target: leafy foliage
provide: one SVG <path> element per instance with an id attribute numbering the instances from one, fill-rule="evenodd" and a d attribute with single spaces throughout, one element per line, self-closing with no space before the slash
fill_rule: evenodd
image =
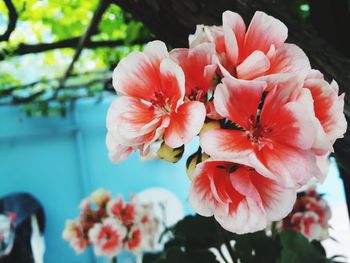
<path id="1" fill-rule="evenodd" d="M 84 49 L 79 59 L 75 64 L 72 76 L 62 86 L 60 82 L 64 76 L 69 64 L 72 60 L 78 42 L 73 40 L 83 36 L 97 7 L 99 0 L 86 1 L 82 0 L 53 0 L 47 1 L 25 0 L 12 0 L 19 15 L 16 28 L 12 33 L 9 40 L 0 42 L 0 105 L 19 104 L 23 105 L 23 110 L 30 116 L 49 116 L 64 115 L 72 101 L 84 97 L 95 97 L 98 101 L 106 90 L 112 90 L 110 83 L 111 71 L 121 58 L 132 51 L 141 49 L 143 43 L 152 37 L 150 31 L 115 4 L 110 4 L 104 13 L 96 31 L 91 37 L 91 42 L 102 42 L 115 41 L 116 44 L 107 44 L 88 49 Z M 64 48 L 56 48 L 43 52 L 30 52 L 43 43 L 60 43 L 60 41 L 72 41 L 76 43 Z M 5 31 L 9 17 L 8 11 L 4 1 L 0 1 L 0 34 Z M 18 51 L 28 53 L 22 56 Z"/>
<path id="2" fill-rule="evenodd" d="M 153 253 L 145 254 L 143 258 L 143 262 L 166 263 L 184 262 L 188 263 L 203 262 L 219 262 L 212 251 L 216 249 L 219 253 L 223 244 L 228 245 L 227 241 L 234 242 L 231 255 L 235 262 L 248 263 L 299 263 L 303 262 L 314 263 L 333 263 L 337 261 L 326 258 L 325 252 L 320 242 L 310 242 L 300 233 L 285 231 L 272 236 L 263 231 L 242 235 L 233 234 L 223 229 L 214 219 L 197 215 L 193 216 L 187 216 L 169 230 L 172 236 L 170 240 L 165 243 L 164 250 L 158 253 Z"/>

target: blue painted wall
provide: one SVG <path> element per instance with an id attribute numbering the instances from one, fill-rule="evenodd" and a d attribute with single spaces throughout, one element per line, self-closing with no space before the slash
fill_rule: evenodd
<path id="1" fill-rule="evenodd" d="M 176 165 L 158 161 L 145 162 L 140 160 L 137 154 L 130 156 L 127 161 L 117 165 L 110 163 L 105 145 L 105 118 L 108 107 L 113 98 L 108 98 L 98 105 L 91 100 L 83 100 L 78 102 L 74 111 L 70 112 L 66 118 L 28 118 L 16 107 L 0 107 L 0 196 L 13 192 L 22 191 L 31 193 L 41 201 L 45 209 L 47 217 L 47 227 L 45 235 L 47 248 L 44 262 L 51 263 L 95 262 L 93 255 L 88 251 L 82 255 L 76 256 L 74 251 L 61 239 L 61 235 L 65 220 L 76 216 L 78 212 L 77 206 L 82 198 L 98 187 L 109 189 L 113 194 L 122 193 L 126 197 L 132 192 L 136 193 L 145 188 L 157 186 L 164 187 L 176 193 L 187 209 L 186 201 L 189 182 L 185 174 L 185 158 Z"/>

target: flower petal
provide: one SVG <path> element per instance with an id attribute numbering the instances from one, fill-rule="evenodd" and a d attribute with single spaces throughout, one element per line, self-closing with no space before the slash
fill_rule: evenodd
<path id="1" fill-rule="evenodd" d="M 225 11 L 222 16 L 226 50 L 227 56 L 233 66 L 237 66 L 239 55 L 239 50 L 241 50 L 243 43 L 244 37 L 246 30 L 245 24 L 241 16 L 235 12 L 229 11 Z"/>
<path id="2" fill-rule="evenodd" d="M 307 70 L 311 70 L 311 66 L 309 60 L 303 50 L 294 44 L 289 44 L 285 43 L 279 48 L 278 48 L 275 54 L 271 60 L 270 59 L 271 65 L 270 69 L 267 74 L 288 73 L 292 73 Z"/>
<path id="3" fill-rule="evenodd" d="M 251 180 L 254 185 L 259 193 L 260 197 L 262 200 L 268 221 L 276 221 L 280 220 L 288 215 L 291 211 L 295 202 L 296 198 L 296 191 L 292 189 L 285 188 L 277 184 L 277 182 L 260 175 L 256 172 L 251 172 Z"/>
<path id="4" fill-rule="evenodd" d="M 321 156 L 316 156 L 317 165 L 319 168 L 321 172 L 319 177 L 317 177 L 318 182 L 323 183 L 329 171 L 330 166 L 330 162 L 329 157 L 330 153 L 327 153 Z"/>
<path id="5" fill-rule="evenodd" d="M 254 50 L 259 50 L 266 54 L 269 50 L 272 44 L 277 50 L 284 42 L 287 39 L 288 31 L 287 27 L 279 20 L 260 11 L 257 11 L 254 15 L 251 21 L 245 37 L 243 58 L 245 58 L 251 54 Z"/>
<path id="6" fill-rule="evenodd" d="M 269 139 L 280 143 L 285 144 L 302 149 L 310 149 L 315 140 L 316 128 L 316 120 L 314 116 L 313 109 L 312 98 L 309 92 L 305 92 L 305 90 L 301 89 L 298 82 L 293 83 L 287 82 L 286 86 L 276 87 L 270 91 L 267 95 L 261 112 L 260 119 L 261 124 L 268 129 L 269 134 L 266 135 Z"/>
<path id="7" fill-rule="evenodd" d="M 319 167 L 317 167 L 315 155 L 311 150 L 302 150 L 294 148 L 290 146 L 277 143 L 274 143 L 272 148 L 268 147 L 263 147 L 260 151 L 256 151 L 255 154 L 250 156 L 250 165 L 256 169 L 261 174 L 267 176 L 267 177 L 276 181 L 282 186 L 295 189 L 298 188 L 309 181 L 313 176 L 317 177 L 320 173 Z"/>
<path id="8" fill-rule="evenodd" d="M 121 144 L 128 146 L 136 146 L 148 142 L 153 136 L 154 132 L 161 122 L 161 119 L 154 110 L 137 99 L 130 97 L 123 96 L 116 99 L 111 105 L 107 114 L 107 130 L 112 133 L 115 139 Z"/>
<path id="9" fill-rule="evenodd" d="M 204 151 L 209 155 L 216 159 L 227 160 L 238 160 L 246 158 L 252 151 L 253 149 L 251 142 L 247 138 L 246 134 L 244 132 L 236 130 L 214 129 L 204 133 L 200 139 L 200 144 Z"/>
<path id="10" fill-rule="evenodd" d="M 338 96 L 338 86 L 335 81 L 330 84 L 323 79 L 319 78 L 309 78 L 304 82 L 304 87 L 310 90 L 314 101 L 314 106 L 315 114 L 321 125 L 329 140 L 333 144 L 337 138 L 342 138 L 345 132 L 346 132 L 347 124 L 344 113 L 343 114 L 344 106 L 344 95 Z"/>
<path id="11" fill-rule="evenodd" d="M 221 115 L 227 118 L 233 122 L 246 129 L 250 128 L 251 120 L 255 120 L 255 118 L 260 101 L 262 97 L 263 92 L 266 85 L 265 82 L 257 81 L 249 81 L 239 80 L 232 78 L 223 78 L 223 84 L 219 84 L 216 89 L 214 96 L 214 103 L 216 111 Z"/>
<path id="12" fill-rule="evenodd" d="M 109 153 L 109 159 L 114 163 L 118 163 L 123 161 L 132 153 L 133 149 L 133 148 L 129 146 L 125 146 L 118 143 L 118 140 L 115 139 L 112 134 L 108 132 L 106 138 L 106 145 L 108 149 Z"/>
<path id="13" fill-rule="evenodd" d="M 138 52 L 132 52 L 126 57 L 122 59 L 114 70 L 113 75 L 113 85 L 116 91 L 122 94 L 141 99 L 148 101 L 150 101 L 154 93 L 154 91 L 160 88 L 160 84 L 159 72 L 155 68 L 148 57 L 144 53 Z"/>
<path id="14" fill-rule="evenodd" d="M 225 162 L 203 162 L 205 163 L 198 164 L 196 168 L 192 178 L 193 178 L 189 193 L 189 202 L 193 210 L 194 210 L 199 214 L 203 216 L 212 216 L 216 208 L 219 204 L 218 200 L 215 197 L 212 192 L 213 187 L 212 186 L 212 179 L 209 179 L 208 172 L 215 170 L 217 176 L 223 177 L 227 170 L 216 168 L 220 165 L 225 165 Z"/>
<path id="15" fill-rule="evenodd" d="M 256 201 L 257 202 L 261 202 L 260 198 L 259 193 L 256 188 L 252 182 L 251 174 L 253 173 L 257 174 L 254 170 L 246 166 L 242 166 L 237 169 L 234 172 L 230 173 L 230 179 L 233 186 L 239 193 Z"/>
<path id="16" fill-rule="evenodd" d="M 259 231 L 266 228 L 267 223 L 265 210 L 254 201 L 250 199 L 245 199 L 239 203 L 236 209 L 232 211 L 228 214 L 214 214 L 215 218 L 223 228 L 231 232 L 239 234 L 243 234 L 255 232 Z"/>
<path id="17" fill-rule="evenodd" d="M 177 148 L 186 143 L 187 143 L 199 133 L 204 123 L 206 112 L 204 104 L 196 101 L 192 101 L 183 104 L 178 108 L 176 112 L 171 113 L 171 117 L 169 127 L 166 128 L 164 136 L 165 143 L 169 146 L 173 148 Z"/>
<path id="18" fill-rule="evenodd" d="M 240 79 L 253 79 L 259 76 L 270 69 L 270 62 L 269 60 L 264 53 L 258 50 L 257 50 L 253 52 L 241 63 L 241 64 L 237 66 L 236 71 L 237 69 L 237 77 Z"/>
<path id="19" fill-rule="evenodd" d="M 207 90 L 211 87 L 213 78 L 215 73 L 216 67 L 213 63 L 212 58 L 215 53 L 215 48 L 214 44 L 210 43 L 203 43 L 198 45 L 192 49 L 187 49 L 183 48 L 179 49 L 174 49 L 171 53 L 171 58 L 175 60 L 179 64 L 183 70 L 185 74 L 186 94 L 188 96 L 194 91 L 200 90 L 202 94 L 206 95 Z"/>
<path id="20" fill-rule="evenodd" d="M 170 59 L 167 58 L 161 61 L 160 67 L 160 71 L 161 85 L 159 91 L 162 92 L 168 100 L 173 111 L 181 104 L 185 94 L 185 77 L 183 72 L 180 66 Z"/>
<path id="21" fill-rule="evenodd" d="M 162 60 L 169 57 L 169 55 L 167 49 L 167 48 L 164 42 L 157 40 L 147 43 L 144 49 L 144 53 L 145 53 L 152 64 L 156 70 L 159 70 L 160 64 Z"/>

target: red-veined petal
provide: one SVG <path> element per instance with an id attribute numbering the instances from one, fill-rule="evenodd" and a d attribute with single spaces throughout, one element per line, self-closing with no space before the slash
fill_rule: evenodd
<path id="1" fill-rule="evenodd" d="M 166 128 L 164 136 L 165 143 L 169 146 L 173 148 L 179 147 L 184 144 L 187 143 L 198 134 L 202 127 L 204 123 L 206 112 L 204 104 L 196 101 L 192 101 L 183 104 L 178 107 L 177 112 L 172 112 L 169 127 Z"/>
<path id="2" fill-rule="evenodd" d="M 335 81 L 330 84 L 323 79 L 319 78 L 312 78 L 308 77 L 304 84 L 304 87 L 310 90 L 314 101 L 314 106 L 315 114 L 328 138 L 331 143 L 333 144 L 337 138 L 342 138 L 345 132 L 346 132 L 347 124 L 344 113 L 343 114 L 344 106 L 344 94 L 338 96 L 338 86 Z"/>
<path id="3" fill-rule="evenodd" d="M 245 199 L 239 203 L 236 209 L 229 214 L 214 214 L 215 218 L 223 228 L 231 232 L 239 234 L 243 234 L 255 232 L 262 230 L 266 228 L 267 222 L 266 218 L 266 214 L 263 208 L 258 204 L 254 201 L 250 199 Z"/>
<path id="4" fill-rule="evenodd" d="M 259 81 L 251 81 L 239 80 L 232 78 L 223 78 L 223 84 L 219 84 L 216 89 L 214 96 L 214 103 L 216 111 L 221 115 L 227 118 L 233 122 L 248 130 L 255 120 L 259 104 L 263 94 L 266 83 Z"/>
<path id="5" fill-rule="evenodd" d="M 159 89 L 161 84 L 158 71 L 153 65 L 148 57 L 144 53 L 138 52 L 132 52 L 126 57 L 122 59 L 114 70 L 113 75 L 113 85 L 116 91 L 123 95 L 127 95 L 133 97 L 145 100 L 150 101 L 155 91 Z"/>
<path id="6" fill-rule="evenodd" d="M 123 161 L 132 153 L 133 149 L 132 147 L 119 144 L 118 140 L 114 138 L 112 134 L 108 132 L 106 138 L 106 144 L 108 151 L 109 159 L 114 163 L 118 163 Z"/>
<path id="7" fill-rule="evenodd" d="M 207 90 L 211 87 L 213 78 L 215 73 L 216 67 L 213 63 L 212 58 L 215 53 L 215 48 L 214 44 L 210 43 L 202 43 L 191 49 L 179 48 L 181 49 L 174 49 L 171 53 L 171 57 L 180 65 L 183 70 L 185 74 L 186 96 L 190 95 L 193 90 L 201 90 L 204 95 L 206 94 Z"/>
<path id="8" fill-rule="evenodd" d="M 245 33 L 246 31 L 245 23 L 240 15 L 234 12 L 230 11 L 225 11 L 222 16 L 225 42 L 226 51 L 228 59 L 229 59 L 233 66 L 236 66 L 238 61 L 240 51 L 242 47 Z"/>
<path id="9" fill-rule="evenodd" d="M 251 54 L 239 65 L 238 65 L 236 69 L 237 73 L 237 77 L 240 79 L 253 79 L 263 74 L 263 73 L 268 71 L 270 67 L 270 62 L 269 60 L 264 53 L 258 50 L 251 52 Z"/>
<path id="10" fill-rule="evenodd" d="M 216 159 L 229 160 L 238 160 L 246 158 L 252 151 L 253 147 L 251 143 L 247 138 L 245 132 L 236 130 L 214 129 L 204 133 L 200 139 L 200 144 L 204 151 L 209 155 Z"/>
<path id="11" fill-rule="evenodd" d="M 277 184 L 277 182 L 261 175 L 254 171 L 250 175 L 251 181 L 254 185 L 259 193 L 260 197 L 262 200 L 264 208 L 266 212 L 267 219 L 270 221 L 276 221 L 280 220 L 288 215 L 291 211 L 295 202 L 296 198 L 296 191 L 292 189 L 285 188 Z"/>
<path id="12" fill-rule="evenodd" d="M 273 147 L 263 147 L 260 151 L 256 151 L 255 155 L 251 155 L 249 159 L 250 165 L 256 169 L 261 174 L 267 176 L 267 177 L 276 181 L 282 186 L 295 189 L 298 188 L 309 181 L 314 176 L 319 176 L 320 172 L 319 168 L 317 167 L 315 155 L 311 150 L 301 150 L 290 146 L 277 143 L 273 143 Z"/>
<path id="13" fill-rule="evenodd" d="M 284 43 L 281 47 L 277 49 L 272 59 L 270 60 L 271 64 L 270 70 L 265 74 L 293 73 L 306 70 L 310 70 L 311 68 L 309 60 L 303 50 L 294 44 L 290 44 Z"/>
<path id="14" fill-rule="evenodd" d="M 166 98 L 170 100 L 170 105 L 172 110 L 176 110 L 177 107 L 182 103 L 185 93 L 185 79 L 184 74 L 180 66 L 170 59 L 167 58 L 161 61 L 160 70 L 161 86 L 159 91 L 163 93 Z"/>
<path id="15" fill-rule="evenodd" d="M 122 96 L 116 99 L 111 105 L 107 114 L 107 128 L 120 143 L 121 144 L 131 146 L 136 146 L 147 142 L 153 138 L 154 132 L 161 122 L 161 116 L 158 116 L 157 112 L 139 100 L 131 97 Z"/>
<path id="16" fill-rule="evenodd" d="M 157 40 L 147 43 L 144 49 L 144 53 L 145 53 L 152 64 L 156 70 L 159 70 L 160 64 L 162 60 L 169 57 L 169 55 L 167 49 L 167 48 L 164 42 Z"/>
<path id="17" fill-rule="evenodd" d="M 245 36 L 244 47 L 243 59 L 250 55 L 254 50 L 259 50 L 266 54 L 269 50 L 272 44 L 277 50 L 284 42 L 287 39 L 288 31 L 287 27 L 279 20 L 260 11 L 257 11 L 254 15 L 250 23 L 249 27 Z"/>

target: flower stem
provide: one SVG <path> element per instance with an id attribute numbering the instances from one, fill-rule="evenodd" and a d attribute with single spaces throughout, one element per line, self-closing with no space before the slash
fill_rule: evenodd
<path id="1" fill-rule="evenodd" d="M 271 229 L 272 238 L 275 239 L 277 234 L 277 222 L 272 222 Z"/>
<path id="2" fill-rule="evenodd" d="M 232 259 L 233 263 L 234 263 L 238 262 L 236 261 L 236 257 L 233 249 L 230 243 L 230 241 L 225 232 L 224 234 L 223 232 L 224 236 L 224 242 Z"/>
<path id="3" fill-rule="evenodd" d="M 111 259 L 111 263 L 117 263 L 117 256 L 116 256 Z"/>
<path id="4" fill-rule="evenodd" d="M 230 243 L 230 239 L 228 235 L 227 234 L 226 230 L 225 230 L 220 226 L 222 225 L 217 224 L 218 228 L 221 233 L 224 243 L 229 253 L 233 263 L 238 263 L 237 258 L 233 249 Z"/>
<path id="5" fill-rule="evenodd" d="M 229 263 L 227 260 L 220 247 L 215 248 L 217 249 L 221 257 L 224 261 L 225 263 Z"/>

